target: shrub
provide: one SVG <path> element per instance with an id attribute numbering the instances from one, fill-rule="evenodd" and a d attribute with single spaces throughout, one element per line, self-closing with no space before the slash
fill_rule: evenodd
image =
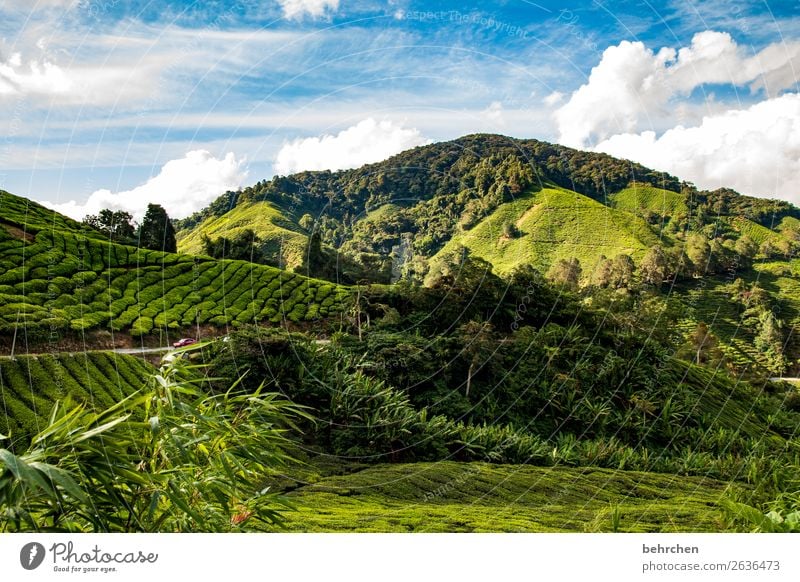
<path id="1" fill-rule="evenodd" d="M 425 433 L 425 422 L 411 404 L 406 395 L 385 385 L 382 381 L 367 376 L 359 371 L 351 374 L 342 374 L 330 384 L 330 442 L 333 452 L 344 455 L 378 457 L 389 455 L 393 460 L 409 454 L 410 448 Z"/>
<path id="2" fill-rule="evenodd" d="M 132 323 L 130 334 L 136 337 L 148 334 L 153 328 L 154 323 L 151 317 L 140 316 L 137 320 Z"/>

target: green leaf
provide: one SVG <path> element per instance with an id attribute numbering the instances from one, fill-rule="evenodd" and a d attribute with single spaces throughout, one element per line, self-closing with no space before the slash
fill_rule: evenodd
<path id="1" fill-rule="evenodd" d="M 29 466 L 37 470 L 45 475 L 54 483 L 60 487 L 74 498 L 83 503 L 89 502 L 89 497 L 79 486 L 67 471 L 46 463 L 36 462 L 32 462 Z"/>
<path id="2" fill-rule="evenodd" d="M 55 492 L 52 486 L 43 477 L 39 472 L 31 468 L 21 459 L 5 449 L 0 449 L 0 462 L 6 466 L 19 482 L 30 488 L 36 488 L 49 495 L 54 496 Z"/>
<path id="3" fill-rule="evenodd" d="M 74 443 L 78 443 L 94 437 L 105 432 L 118 425 L 126 421 L 130 416 L 129 414 L 122 417 L 117 418 L 104 424 L 85 432 L 73 441 Z"/>

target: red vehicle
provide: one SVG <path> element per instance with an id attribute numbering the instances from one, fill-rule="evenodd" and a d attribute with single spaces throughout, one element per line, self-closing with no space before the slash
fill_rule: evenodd
<path id="1" fill-rule="evenodd" d="M 173 343 L 173 347 L 176 348 L 184 347 L 193 344 L 197 342 L 198 341 L 192 338 L 183 338 Z"/>

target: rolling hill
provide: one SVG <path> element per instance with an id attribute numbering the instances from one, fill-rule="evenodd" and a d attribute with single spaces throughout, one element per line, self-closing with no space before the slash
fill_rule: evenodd
<path id="1" fill-rule="evenodd" d="M 639 262 L 650 247 L 659 243 L 659 237 L 645 220 L 636 215 L 604 205 L 588 197 L 553 185 L 501 205 L 491 214 L 470 229 L 456 233 L 439 253 L 445 253 L 458 246 L 466 247 L 476 255 L 491 263 L 498 273 L 509 273 L 522 265 L 532 265 L 543 272 L 558 259 L 578 258 L 582 265 L 593 266 L 601 256 L 612 257 L 625 253 Z M 508 224 L 514 225 L 514 233 L 511 237 L 505 231 Z"/>
<path id="2" fill-rule="evenodd" d="M 222 216 L 210 216 L 191 229 L 185 229 L 179 233 L 180 239 L 179 250 L 184 253 L 200 255 L 204 253 L 202 237 L 207 236 L 213 240 L 221 236 L 232 238 L 246 229 L 251 229 L 258 233 L 265 251 L 276 258 L 276 264 L 292 269 L 303 264 L 303 257 L 309 237 L 302 229 L 271 202 L 263 201 L 237 205 Z"/>
<path id="3" fill-rule="evenodd" d="M 347 289 L 331 283 L 244 261 L 216 260 L 206 257 L 166 253 L 106 242 L 100 233 L 27 200 L 2 192 L 0 202 L 3 212 L 0 230 L 0 343 L 7 348 L 21 330 L 31 344 L 62 335 L 102 330 L 135 336 L 154 336 L 165 342 L 203 326 L 225 328 L 246 323 L 287 321 L 299 324 L 338 314 Z"/>

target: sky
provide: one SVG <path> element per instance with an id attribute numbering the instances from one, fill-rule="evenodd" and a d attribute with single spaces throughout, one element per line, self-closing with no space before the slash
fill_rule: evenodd
<path id="1" fill-rule="evenodd" d="M 0 188 L 47 204 L 77 219 L 105 208 L 124 209 L 140 218 L 148 202 L 160 202 L 174 219 L 187 216 L 223 193 L 281 174 L 308 169 L 341 169 L 378 161 L 411 147 L 482 131 L 544 140 L 607 153 L 669 172 L 708 190 L 728 186 L 746 194 L 800 201 L 800 0 L 770 1 L 682 0 L 439 2 L 348 0 L 27 0 L 0 0 Z"/>

